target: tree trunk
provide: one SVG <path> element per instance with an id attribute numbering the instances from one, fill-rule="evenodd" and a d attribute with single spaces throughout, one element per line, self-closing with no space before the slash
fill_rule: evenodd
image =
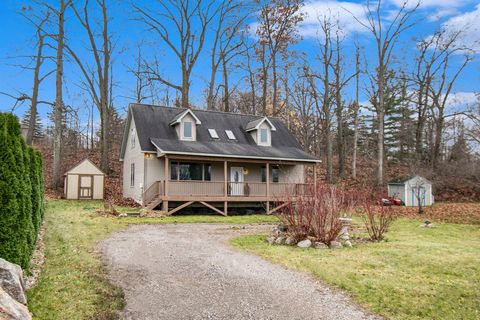
<path id="1" fill-rule="evenodd" d="M 224 89 L 224 111 L 226 112 L 230 112 L 230 108 L 229 101 L 230 101 L 229 90 L 228 73 L 227 62 L 225 58 L 225 56 L 222 51 L 222 67 L 223 71 Z"/>
<path id="2" fill-rule="evenodd" d="M 263 85 L 262 90 L 263 88 L 262 95 L 262 107 L 263 115 L 267 115 L 267 96 L 268 76 L 268 72 L 266 63 L 265 58 L 266 58 L 265 49 L 265 44 L 264 46 L 263 44 L 261 57 L 262 61 L 263 82 L 262 85 Z"/>
<path id="3" fill-rule="evenodd" d="M 360 67 L 359 56 L 359 50 L 357 46 L 356 53 L 356 65 L 355 88 L 355 94 L 354 117 L 354 131 L 353 144 L 352 167 L 352 178 L 355 179 L 357 178 L 357 160 L 358 138 L 358 123 L 359 101 L 359 76 L 360 70 L 359 65 Z"/>
<path id="4" fill-rule="evenodd" d="M 383 187 L 384 177 L 384 120 L 385 116 L 384 99 L 384 69 L 383 65 L 379 65 L 378 90 L 378 103 L 379 105 L 377 111 L 378 130 L 377 153 L 377 186 Z"/>
<path id="5" fill-rule="evenodd" d="M 277 102 L 278 88 L 277 81 L 278 83 L 277 77 L 277 73 L 276 56 L 275 52 L 273 52 L 272 57 L 272 72 L 273 88 L 272 107 L 272 114 L 276 116 L 277 108 Z"/>
<path id="6" fill-rule="evenodd" d="M 53 114 L 54 121 L 53 138 L 53 180 L 52 178 L 53 185 L 52 187 L 57 190 L 60 189 L 61 183 L 61 162 L 62 142 L 63 96 L 63 71 L 64 37 L 64 16 L 66 8 L 65 0 L 60 0 L 60 7 L 58 13 L 58 32 L 57 37 L 56 60 L 56 96 Z"/>
<path id="7" fill-rule="evenodd" d="M 32 145 L 37 122 L 37 112 L 38 96 L 40 81 L 40 68 L 42 64 L 42 59 L 43 41 L 43 37 L 39 32 L 38 40 L 39 40 L 35 62 L 34 72 L 33 87 L 31 99 L 30 113 L 29 124 L 26 138 L 26 142 L 28 145 Z"/>

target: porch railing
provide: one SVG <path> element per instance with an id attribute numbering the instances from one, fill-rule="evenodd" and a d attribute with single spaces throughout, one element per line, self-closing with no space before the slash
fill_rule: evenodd
<path id="1" fill-rule="evenodd" d="M 151 185 L 143 192 L 142 199 L 143 204 L 145 205 L 151 202 L 155 197 L 159 195 L 163 195 L 162 181 L 156 181 Z"/>
<path id="2" fill-rule="evenodd" d="M 190 180 L 186 181 L 168 181 L 168 196 L 203 196 L 220 197 L 225 195 L 225 181 L 201 181 Z M 263 182 L 235 182 L 227 181 L 227 195 L 233 197 L 267 197 L 267 183 Z M 272 183 L 269 184 L 269 197 L 275 198 L 285 196 L 296 196 L 306 194 L 311 188 L 312 184 L 286 183 Z M 143 198 L 144 204 L 147 204 L 159 195 L 164 195 L 165 185 L 165 181 L 157 181 L 147 188 L 143 194 Z"/>

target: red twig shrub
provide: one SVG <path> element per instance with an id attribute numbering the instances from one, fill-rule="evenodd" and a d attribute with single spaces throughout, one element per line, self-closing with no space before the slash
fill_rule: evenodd
<path id="1" fill-rule="evenodd" d="M 308 190 L 305 194 L 294 197 L 290 196 L 285 207 L 279 211 L 279 217 L 287 226 L 289 233 L 297 239 L 303 239 L 307 237 L 311 237 L 328 245 L 337 238 L 342 228 L 342 224 L 339 218 L 349 216 L 354 208 L 356 203 L 356 197 L 354 192 L 348 192 L 335 186 L 324 185 L 320 185 L 315 189 Z"/>
<path id="2" fill-rule="evenodd" d="M 392 210 L 392 207 L 377 203 L 375 197 L 372 199 L 367 199 L 366 196 L 363 202 L 363 212 L 362 217 L 371 241 L 380 241 L 384 239 L 384 235 L 389 229 L 392 223 L 396 217 L 394 210 Z"/>

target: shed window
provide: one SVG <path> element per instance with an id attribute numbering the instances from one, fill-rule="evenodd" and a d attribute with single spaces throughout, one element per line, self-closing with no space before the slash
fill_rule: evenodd
<path id="1" fill-rule="evenodd" d="M 130 186 L 133 187 L 134 187 L 135 183 L 135 163 L 133 163 L 131 164 L 130 173 Z"/>
<path id="2" fill-rule="evenodd" d="M 228 139 L 232 140 L 236 140 L 236 138 L 234 134 L 231 130 L 225 130 L 226 136 L 227 134 Z"/>
<path id="3" fill-rule="evenodd" d="M 210 133 L 211 138 L 218 139 L 219 137 L 215 129 L 208 129 L 209 135 Z"/>
<path id="4" fill-rule="evenodd" d="M 170 176 L 171 180 L 187 180 L 210 181 L 211 179 L 211 164 L 205 163 L 198 163 L 176 162 L 171 162 L 171 174 Z"/>
<path id="5" fill-rule="evenodd" d="M 186 139 L 192 139 L 193 137 L 193 128 L 192 130 L 193 125 L 192 122 L 188 121 L 187 121 L 183 123 L 183 138 Z"/>

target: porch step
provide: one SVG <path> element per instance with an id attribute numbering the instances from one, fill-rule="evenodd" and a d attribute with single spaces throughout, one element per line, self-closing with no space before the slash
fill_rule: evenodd
<path id="1" fill-rule="evenodd" d="M 162 201 L 160 194 L 153 199 L 146 205 L 146 209 L 151 210 L 152 210 L 159 205 Z"/>

